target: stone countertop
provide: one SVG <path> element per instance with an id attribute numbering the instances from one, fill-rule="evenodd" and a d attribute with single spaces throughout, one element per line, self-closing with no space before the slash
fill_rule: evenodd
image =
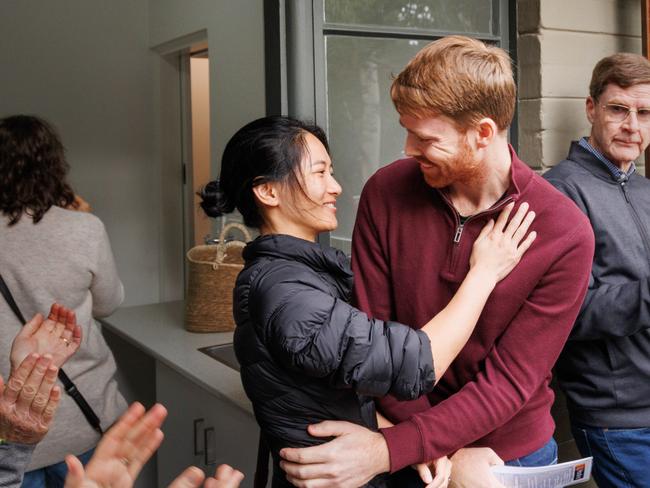
<path id="1" fill-rule="evenodd" d="M 184 327 L 184 306 L 182 301 L 171 302 L 122 308 L 109 317 L 99 320 L 105 328 L 122 338 L 156 360 L 165 364 L 215 396 L 222 397 L 236 406 L 252 414 L 252 406 L 245 394 L 240 379 L 239 372 L 212 358 L 197 349 L 202 347 L 232 343 L 233 339 L 233 332 L 213 333 L 189 333 Z"/>

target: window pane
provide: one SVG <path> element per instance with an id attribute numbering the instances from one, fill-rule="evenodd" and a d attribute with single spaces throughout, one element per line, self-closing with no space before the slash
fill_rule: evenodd
<path id="1" fill-rule="evenodd" d="M 332 245 L 348 251 L 360 193 L 366 180 L 380 167 L 402 157 L 405 133 L 398 121 L 398 117 L 390 98 L 389 90 L 392 79 L 428 41 L 401 39 L 383 39 L 340 36 L 326 36 L 328 129 L 336 177 L 344 190 L 337 203 L 339 228 L 331 233 Z"/>
<path id="2" fill-rule="evenodd" d="M 419 0 L 415 1 L 397 0 L 324 0 L 325 22 L 335 23 L 407 28 L 430 29 L 460 32 L 492 33 L 492 0 Z"/>

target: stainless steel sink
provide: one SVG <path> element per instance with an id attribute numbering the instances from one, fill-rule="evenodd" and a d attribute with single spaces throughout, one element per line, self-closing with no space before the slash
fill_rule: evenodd
<path id="1" fill-rule="evenodd" d="M 240 367 L 235 355 L 233 344 L 229 342 L 229 344 L 216 345 L 199 348 L 199 351 L 235 370 L 239 371 Z"/>

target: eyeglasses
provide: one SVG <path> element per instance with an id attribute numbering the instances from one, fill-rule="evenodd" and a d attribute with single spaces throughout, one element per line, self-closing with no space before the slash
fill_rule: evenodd
<path id="1" fill-rule="evenodd" d="M 613 122 L 622 122 L 627 119 L 631 112 L 637 113 L 636 114 L 639 124 L 650 124 L 650 108 L 642 107 L 644 108 L 632 109 L 628 106 L 617 104 L 608 104 L 600 106 L 604 109 L 606 117 Z"/>

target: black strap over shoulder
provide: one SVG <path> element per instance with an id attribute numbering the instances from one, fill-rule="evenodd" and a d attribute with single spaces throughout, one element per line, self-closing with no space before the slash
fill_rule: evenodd
<path id="1" fill-rule="evenodd" d="M 72 381 L 64 371 L 63 369 L 59 369 L 58 373 L 58 377 L 63 385 L 66 392 L 73 399 L 80 409 L 92 428 L 100 434 L 103 434 L 99 418 Z M 18 319 L 23 325 L 27 322 L 20 310 L 1 274 L 0 276 L 0 291 L 9 306 Z"/>
<path id="2" fill-rule="evenodd" d="M 0 276 L 0 291 L 13 312 L 21 323 L 21 324 L 25 324 L 27 322 L 22 314 L 15 301 L 9 289 L 1 275 Z"/>

